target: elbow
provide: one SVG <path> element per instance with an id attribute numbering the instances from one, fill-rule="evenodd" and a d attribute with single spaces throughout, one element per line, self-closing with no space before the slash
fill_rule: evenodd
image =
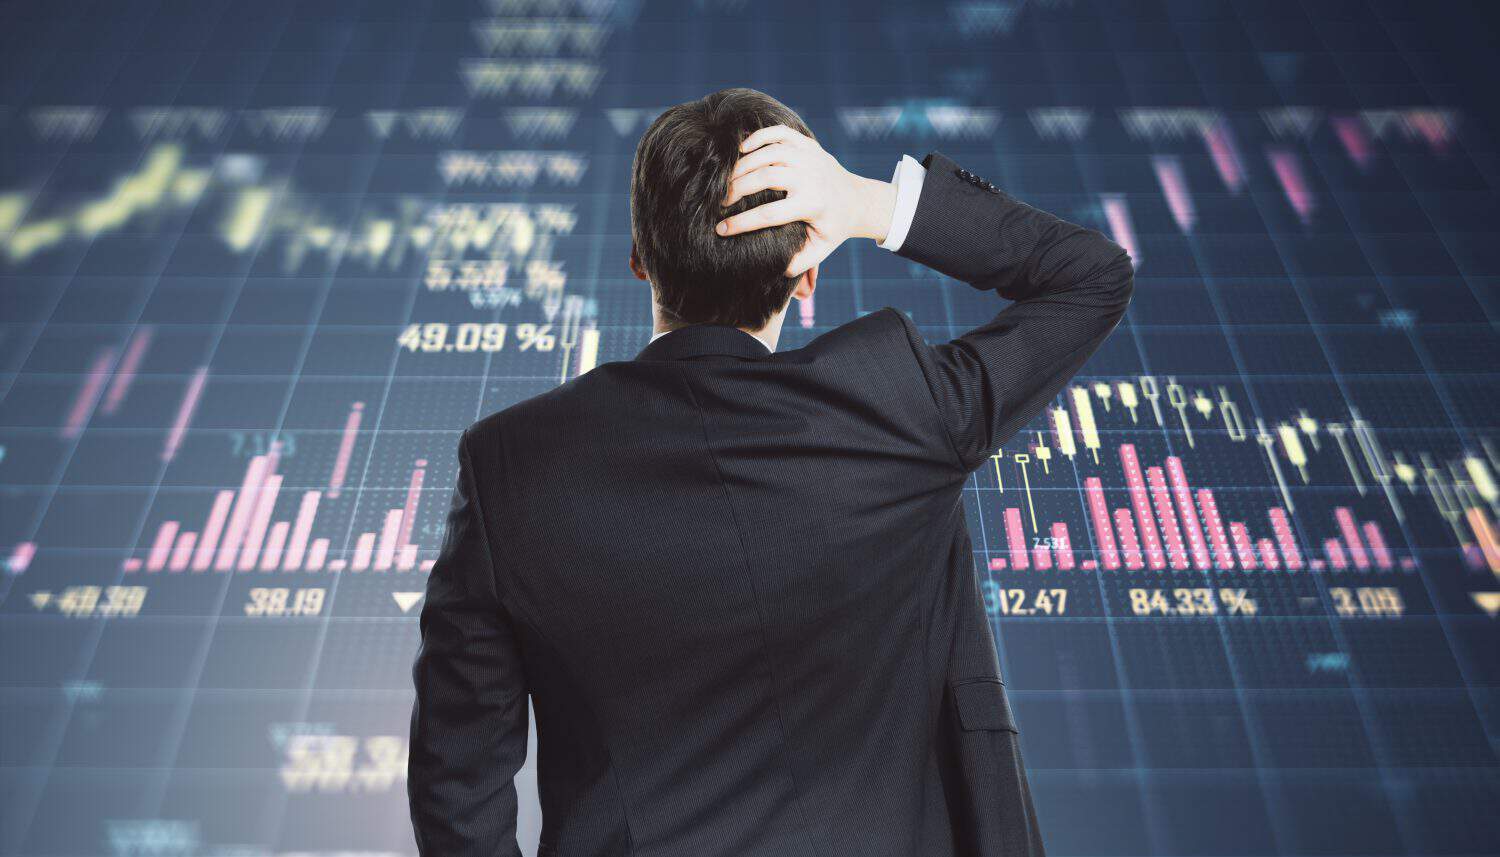
<path id="1" fill-rule="evenodd" d="M 1088 255 L 1090 272 L 1080 284 L 1087 292 L 1093 305 L 1114 316 L 1123 315 L 1134 293 L 1134 267 L 1132 258 L 1124 248 L 1101 234 L 1095 233 L 1095 243 Z"/>
<path id="2" fill-rule="evenodd" d="M 1122 251 L 1115 265 L 1119 270 L 1115 292 L 1122 311 L 1129 305 L 1134 292 L 1134 268 L 1133 261 L 1127 252 Z"/>

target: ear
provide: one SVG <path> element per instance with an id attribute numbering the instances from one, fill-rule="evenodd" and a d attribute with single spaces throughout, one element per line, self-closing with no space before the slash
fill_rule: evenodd
<path id="1" fill-rule="evenodd" d="M 647 275 L 645 270 L 639 259 L 634 243 L 632 242 L 628 262 L 630 269 L 637 279 L 644 280 L 648 280 Z"/>
<path id="2" fill-rule="evenodd" d="M 819 266 L 815 265 L 800 275 L 791 295 L 800 300 L 806 300 L 811 298 L 816 288 Z"/>

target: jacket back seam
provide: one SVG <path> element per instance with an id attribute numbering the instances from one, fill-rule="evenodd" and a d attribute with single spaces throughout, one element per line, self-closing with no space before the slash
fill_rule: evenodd
<path id="1" fill-rule="evenodd" d="M 705 414 L 684 368 L 676 365 L 677 371 L 698 413 L 705 449 L 712 463 L 731 516 L 737 539 L 740 545 L 742 565 L 755 603 L 760 631 L 762 656 L 770 680 L 772 701 L 776 714 L 783 752 L 789 754 L 790 748 L 780 702 L 774 669 L 769 656 L 765 616 L 758 588 L 750 568 L 749 554 L 732 497 L 709 438 Z M 818 844 L 813 837 L 813 828 L 808 817 L 805 803 L 797 785 L 795 773 L 788 758 L 784 765 L 796 804 L 813 851 L 818 852 Z"/>

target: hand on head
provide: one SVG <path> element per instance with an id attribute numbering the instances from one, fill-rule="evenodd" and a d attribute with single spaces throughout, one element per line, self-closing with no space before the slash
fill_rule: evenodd
<path id="1" fill-rule="evenodd" d="M 808 223 L 808 238 L 802 249 L 792 257 L 785 275 L 796 277 L 828 257 L 846 238 L 867 237 L 883 240 L 895 200 L 888 183 L 869 180 L 848 172 L 814 140 L 787 126 L 774 124 L 751 133 L 740 145 L 741 154 L 732 171 L 723 207 L 743 197 L 769 188 L 785 191 L 785 198 L 764 203 L 718 222 L 716 233 L 727 236 L 798 221 Z"/>

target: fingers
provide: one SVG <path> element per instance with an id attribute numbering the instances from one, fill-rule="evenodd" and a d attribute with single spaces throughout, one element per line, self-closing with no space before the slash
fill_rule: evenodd
<path id="1" fill-rule="evenodd" d="M 805 245 L 791 259 L 785 272 L 785 276 L 792 278 L 799 276 L 809 269 L 823 261 L 832 251 L 825 242 L 811 235 Z"/>
<path id="2" fill-rule="evenodd" d="M 730 182 L 747 173 L 774 164 L 794 164 L 802 161 L 800 150 L 785 144 L 777 143 L 764 146 L 748 154 L 738 157 L 731 171 Z"/>
<path id="3" fill-rule="evenodd" d="M 800 141 L 809 141 L 808 137 L 788 126 L 779 124 L 762 128 L 753 132 L 742 141 L 739 148 L 740 152 L 749 152 L 772 142 L 787 142 L 795 144 Z"/>
<path id="4" fill-rule="evenodd" d="M 729 186 L 728 193 L 722 204 L 726 207 L 732 205 L 739 199 L 767 189 L 789 190 L 789 186 L 794 178 L 794 173 L 785 166 L 773 165 L 750 172 L 732 181 Z"/>
<path id="5" fill-rule="evenodd" d="M 803 207 L 798 201 L 787 198 L 756 206 L 719 222 L 716 228 L 717 233 L 722 236 L 733 235 L 768 227 L 798 221 L 804 217 Z"/>

